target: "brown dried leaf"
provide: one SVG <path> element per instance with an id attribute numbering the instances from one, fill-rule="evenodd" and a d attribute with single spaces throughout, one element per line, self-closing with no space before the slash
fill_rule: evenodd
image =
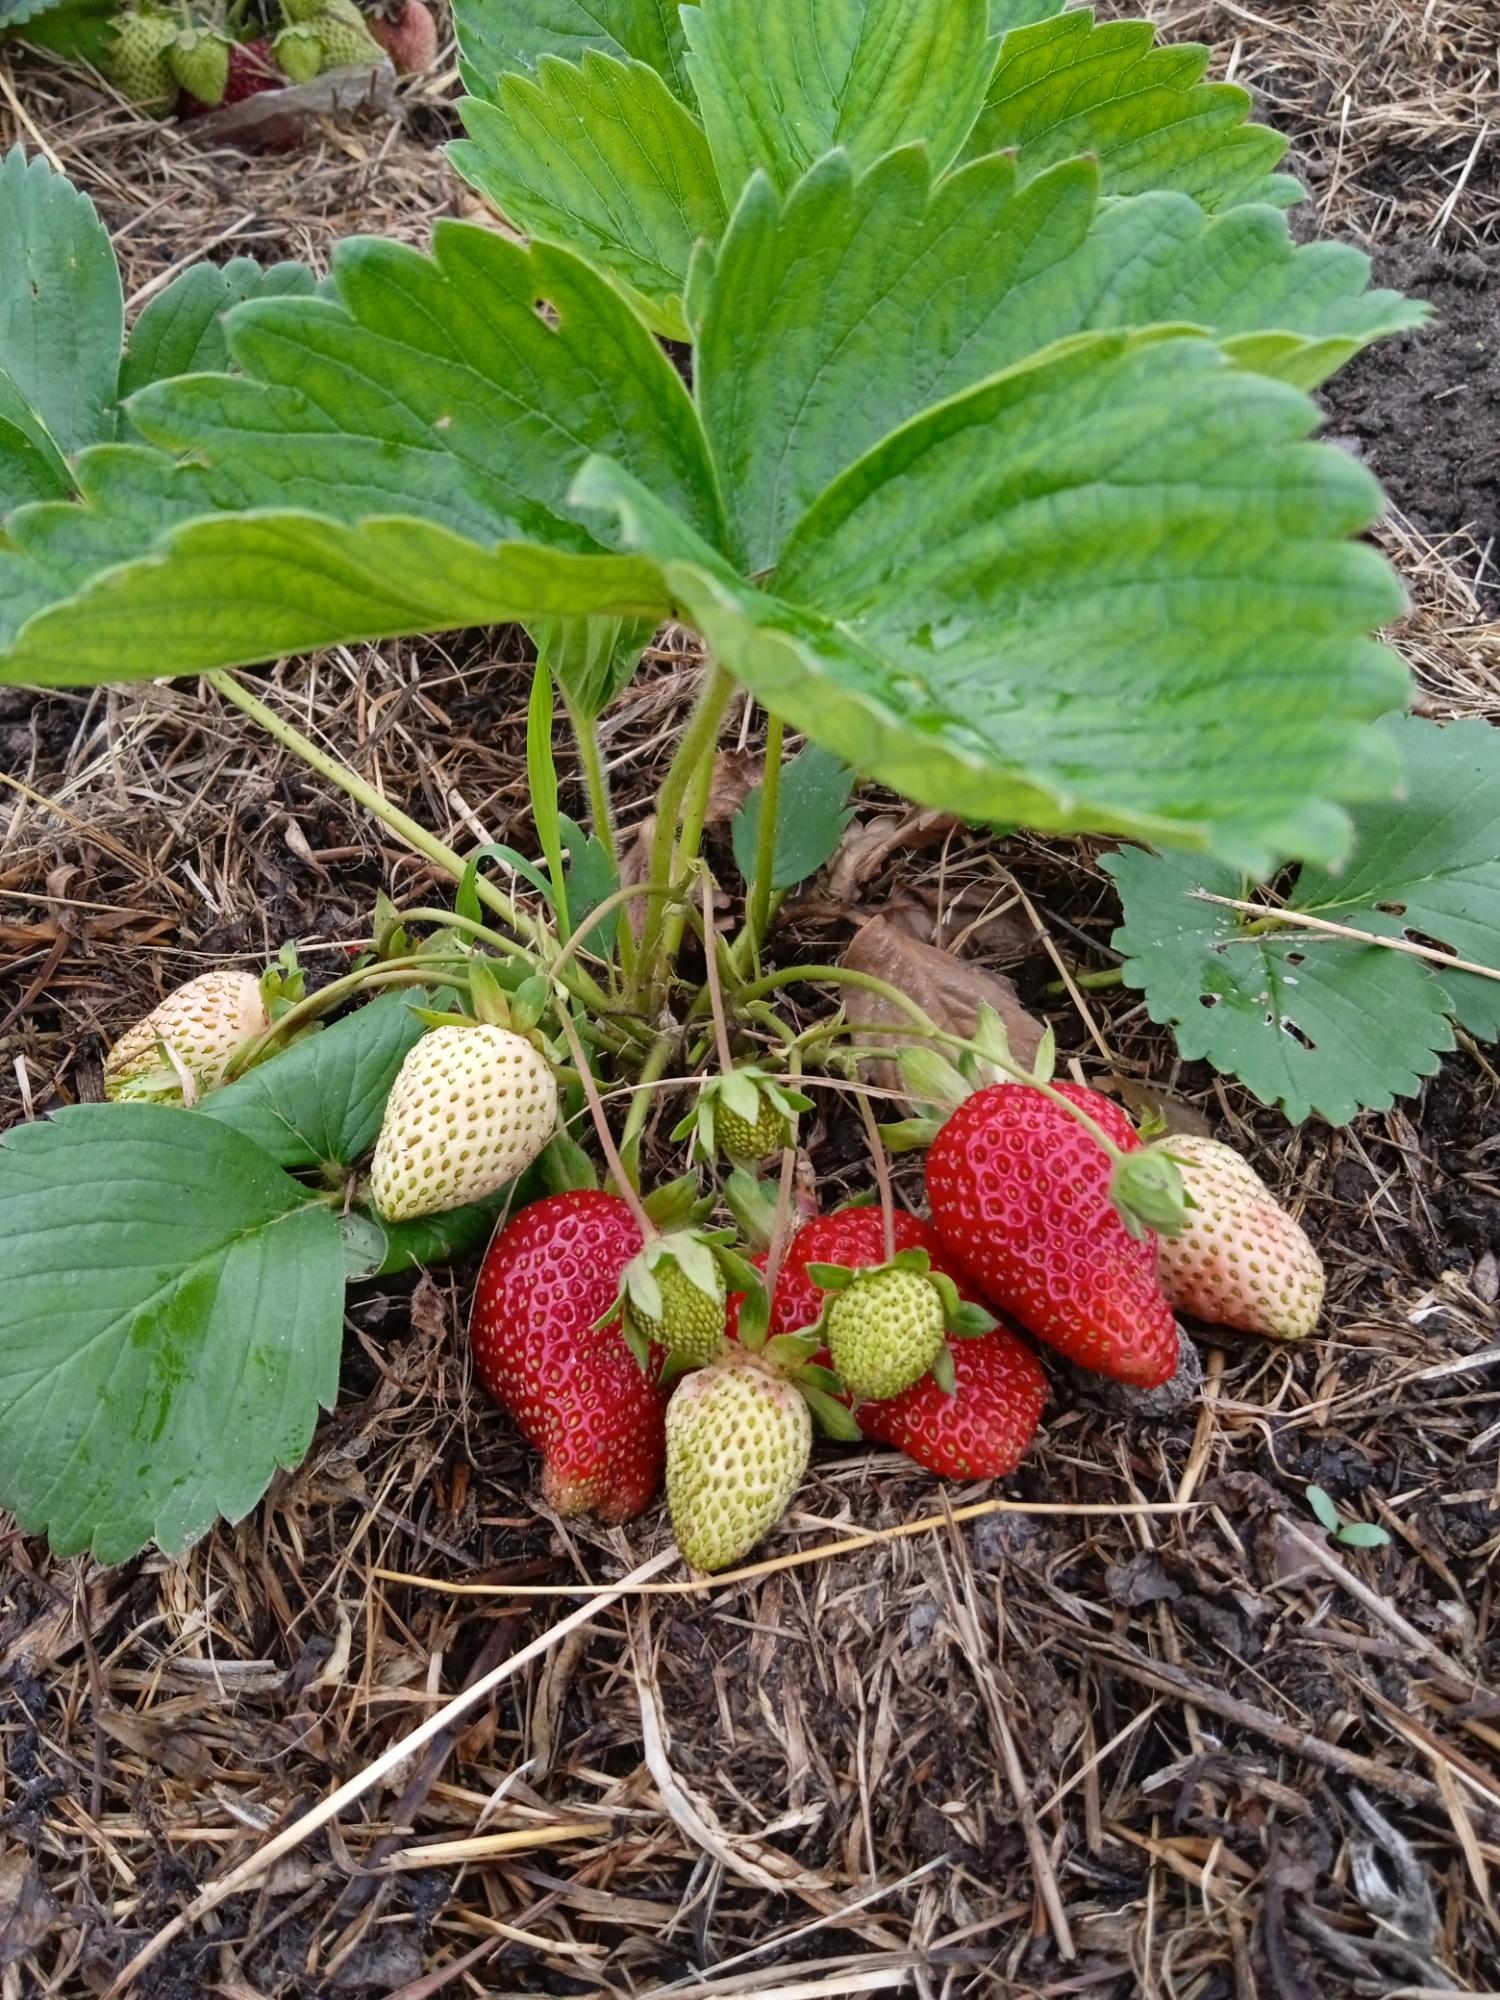
<path id="1" fill-rule="evenodd" d="M 941 843 L 963 823 L 955 815 L 935 810 L 918 810 L 899 815 L 885 815 L 851 824 L 829 870 L 829 894 L 834 900 L 853 900 L 859 890 L 882 872 L 889 856 L 898 848 L 919 851 Z"/>
<path id="2" fill-rule="evenodd" d="M 23 1847 L 16 1846 L 0 1853 L 0 1967 L 8 1966 L 27 1956 L 43 1943 L 60 1920 L 60 1909 Z"/>
<path id="3" fill-rule="evenodd" d="M 1045 1029 L 1022 1005 L 1011 980 L 910 936 L 881 916 L 867 920 L 844 952 L 843 965 L 878 977 L 915 1001 L 939 1027 L 960 1035 L 973 1034 L 981 1004 L 988 1002 L 1000 1017 L 1009 1038 L 1012 1056 L 1021 1065 L 1029 1065 L 1035 1057 Z M 862 1024 L 904 1030 L 910 1026 L 905 1013 L 875 994 L 850 995 L 850 1017 Z M 904 1097 L 897 1062 L 876 1060 L 862 1066 L 867 1082 Z"/>

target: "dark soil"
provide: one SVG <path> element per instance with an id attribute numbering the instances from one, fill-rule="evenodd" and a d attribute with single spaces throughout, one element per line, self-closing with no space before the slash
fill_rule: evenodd
<path id="1" fill-rule="evenodd" d="M 1500 544 L 1500 245 L 1449 250 L 1411 242 L 1381 247 L 1374 262 L 1377 281 L 1429 302 L 1437 314 L 1433 326 L 1368 350 L 1321 391 L 1335 433 L 1345 435 L 1379 477 L 1392 501 L 1424 535 L 1438 542 L 1464 532 L 1490 560 L 1486 575 L 1491 600 L 1500 601 L 1500 578 L 1492 553 Z"/>

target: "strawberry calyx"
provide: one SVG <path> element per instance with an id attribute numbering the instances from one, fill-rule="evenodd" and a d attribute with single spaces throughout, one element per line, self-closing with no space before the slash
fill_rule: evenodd
<path id="1" fill-rule="evenodd" d="M 1183 1178 L 1180 1163 L 1168 1150 L 1143 1149 L 1118 1156 L 1113 1163 L 1108 1194 L 1130 1234 L 1138 1241 L 1153 1233 L 1171 1238 L 1181 1235 L 1189 1223 L 1189 1210 L 1196 1206 Z"/>

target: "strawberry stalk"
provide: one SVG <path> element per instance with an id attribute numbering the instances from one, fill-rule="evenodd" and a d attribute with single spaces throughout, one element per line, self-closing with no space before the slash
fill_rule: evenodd
<path id="1" fill-rule="evenodd" d="M 894 1203 L 888 1157 L 868 1098 L 862 1090 L 857 1093 L 857 1101 L 867 1140 L 878 1189 L 882 1218 L 884 1258 L 888 1265 L 896 1256 L 894 1236 Z"/>
<path id="2" fill-rule="evenodd" d="M 769 927 L 778 823 L 784 728 L 781 718 L 767 713 L 767 735 L 761 791 L 761 805 L 753 882 L 742 937 L 749 961 L 759 969 L 761 944 Z"/>
<path id="3" fill-rule="evenodd" d="M 715 660 L 709 663 L 692 715 L 667 772 L 660 790 L 647 884 L 658 899 L 668 896 L 680 865 L 697 859 L 717 737 L 735 685 L 734 680 Z M 638 966 L 650 989 L 642 999 L 654 999 L 659 995 L 681 939 L 682 921 L 674 912 L 670 918 L 664 901 L 656 900 L 649 905 L 638 954 Z M 693 817 L 684 813 L 690 787 L 696 779 L 703 807 Z"/>

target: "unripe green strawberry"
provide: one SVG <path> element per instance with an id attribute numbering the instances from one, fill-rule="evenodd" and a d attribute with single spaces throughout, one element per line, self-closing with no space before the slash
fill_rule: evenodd
<path id="1" fill-rule="evenodd" d="M 324 10 L 325 0 L 280 0 L 281 12 L 286 23 L 296 27 L 310 22 Z"/>
<path id="2" fill-rule="evenodd" d="M 481 1199 L 515 1178 L 542 1153 L 555 1131 L 558 1099 L 555 1078 L 540 1053 L 523 1037 L 507 1029 L 478 1023 L 439 1026 L 410 1049 L 389 1095 L 371 1169 L 371 1194 L 381 1217 L 394 1222 L 440 1213 Z"/>
<path id="3" fill-rule="evenodd" d="M 143 112 L 169 111 L 176 100 L 177 86 L 168 54 L 179 33 L 179 23 L 166 14 L 149 11 L 124 14 L 117 21 L 105 62 L 106 72 L 127 102 Z"/>
<path id="4" fill-rule="evenodd" d="M 721 1153 L 734 1162 L 752 1166 L 793 1142 L 797 1113 L 811 1109 L 811 1100 L 756 1065 L 744 1065 L 709 1079 L 702 1087 L 695 1107 L 674 1130 L 674 1138 L 694 1137 L 696 1155 L 708 1161 Z"/>
<path id="5" fill-rule="evenodd" d="M 947 1320 L 943 1301 L 929 1277 L 918 1271 L 888 1265 L 856 1274 L 846 1289 L 837 1294 L 827 1312 L 826 1335 L 833 1366 L 855 1401 L 884 1400 L 898 1395 L 928 1372 L 946 1342 Z"/>
<path id="6" fill-rule="evenodd" d="M 150 1014 L 127 1031 L 106 1054 L 104 1065 L 106 1096 L 112 1099 L 127 1096 L 181 1101 L 182 1090 L 178 1067 L 192 1075 L 200 1092 L 218 1085 L 231 1060 L 271 1025 L 258 978 L 240 971 L 218 971 L 198 976 L 167 996 Z"/>
<path id="7" fill-rule="evenodd" d="M 365 67 L 385 61 L 384 52 L 369 31 L 359 10 L 351 0 L 326 0 L 322 9 L 309 23 L 317 35 L 321 47 L 323 71 L 352 66 Z"/>
<path id="8" fill-rule="evenodd" d="M 762 1098 L 755 1122 L 748 1121 L 722 1103 L 718 1108 L 715 1119 L 716 1138 L 721 1151 L 733 1161 L 757 1163 L 786 1146 L 790 1131 L 789 1119 L 769 1101 Z"/>
<path id="9" fill-rule="evenodd" d="M 697 1570 L 717 1572 L 740 1560 L 782 1517 L 799 1487 L 810 1457 L 813 1428 L 807 1404 L 792 1384 L 749 1356 L 738 1354 L 685 1377 L 672 1395 L 666 1415 L 668 1505 L 676 1540 L 685 1559 Z"/>
<path id="10" fill-rule="evenodd" d="M 292 84 L 307 84 L 320 75 L 323 65 L 322 43 L 314 28 L 295 25 L 284 30 L 274 39 L 273 50 L 276 61 Z"/>
<path id="11" fill-rule="evenodd" d="M 1317 1253 L 1300 1225 L 1288 1214 L 1248 1162 L 1231 1147 L 1205 1137 L 1175 1136 L 1156 1142 L 1156 1149 L 1178 1161 L 1191 1203 L 1183 1233 L 1160 1241 L 1158 1269 L 1162 1288 L 1173 1306 L 1207 1322 L 1284 1340 L 1303 1338 L 1315 1327 L 1324 1297 L 1325 1275 Z"/>
<path id="12" fill-rule="evenodd" d="M 655 1345 L 687 1367 L 702 1367 L 725 1350 L 727 1283 L 709 1244 L 687 1231 L 655 1239 L 633 1261 L 623 1277 L 625 1338 L 642 1360 Z"/>
<path id="13" fill-rule="evenodd" d="M 169 51 L 169 62 L 174 77 L 182 89 L 201 104 L 212 107 L 223 103 L 229 78 L 230 44 L 220 35 L 188 28 L 178 35 Z"/>

